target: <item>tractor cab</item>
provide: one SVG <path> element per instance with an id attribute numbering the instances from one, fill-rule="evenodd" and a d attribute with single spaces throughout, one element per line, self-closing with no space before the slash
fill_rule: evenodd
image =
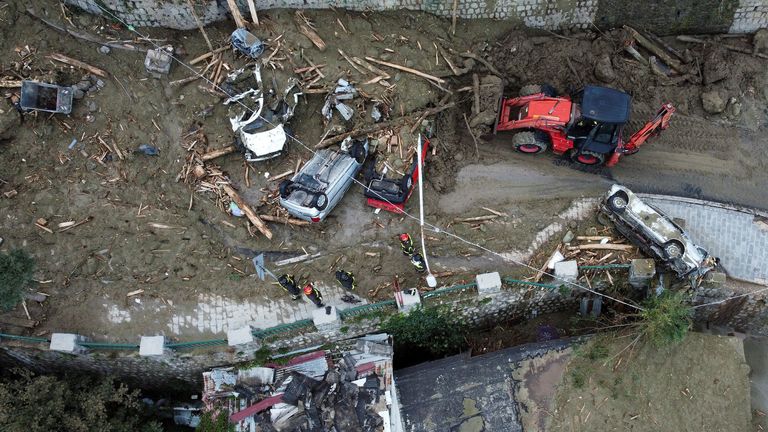
<path id="1" fill-rule="evenodd" d="M 586 151 L 597 154 L 606 154 L 614 151 L 619 142 L 624 124 L 628 123 L 631 107 L 631 97 L 627 94 L 618 90 L 603 87 L 587 86 L 575 94 L 573 98 L 573 114 L 565 130 L 566 138 L 573 141 L 573 148 L 580 153 Z"/>

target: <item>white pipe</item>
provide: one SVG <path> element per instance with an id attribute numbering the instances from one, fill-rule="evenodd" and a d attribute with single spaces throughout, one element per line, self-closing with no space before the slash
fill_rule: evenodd
<path id="1" fill-rule="evenodd" d="M 423 177 L 422 173 L 423 169 L 422 150 L 422 137 L 420 133 L 418 137 L 417 154 L 417 164 L 418 174 L 419 196 L 420 222 L 422 253 L 424 259 L 426 268 L 428 274 L 427 278 L 427 282 L 430 287 L 436 286 L 436 282 L 434 277 L 431 273 L 425 248 L 424 223 L 423 194 Z"/>

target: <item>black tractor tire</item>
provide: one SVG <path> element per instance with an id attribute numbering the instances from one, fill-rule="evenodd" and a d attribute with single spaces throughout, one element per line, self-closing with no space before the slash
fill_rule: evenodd
<path id="1" fill-rule="evenodd" d="M 413 179 L 412 175 L 407 175 L 402 179 L 401 184 L 401 188 L 404 193 L 405 193 L 406 195 L 413 185 Z"/>
<path id="2" fill-rule="evenodd" d="M 670 240 L 663 245 L 664 255 L 669 259 L 674 259 L 682 257 L 685 251 L 684 245 L 680 241 L 674 240 Z"/>
<path id="3" fill-rule="evenodd" d="M 360 164 L 364 163 L 367 157 L 367 153 L 364 145 L 358 142 L 354 142 L 351 147 L 350 152 L 351 156 Z"/>
<path id="4" fill-rule="evenodd" d="M 513 135 L 512 139 L 512 143 L 516 151 L 528 154 L 537 154 L 545 152 L 549 147 L 549 138 L 545 132 L 539 131 L 522 131 Z"/>
<path id="5" fill-rule="evenodd" d="M 579 152 L 575 149 L 571 151 L 571 160 L 576 163 L 583 165 L 589 166 L 593 166 L 602 165 L 605 161 L 606 155 L 586 150 Z"/>
<path id="6" fill-rule="evenodd" d="M 628 198 L 627 194 L 622 191 L 620 191 L 608 198 L 607 203 L 608 207 L 615 213 L 620 213 L 624 211 L 628 205 Z"/>
<path id="7" fill-rule="evenodd" d="M 285 180 L 280 183 L 279 187 L 279 191 L 280 197 L 285 199 L 286 198 L 292 193 L 293 189 L 293 181 L 291 180 Z"/>
<path id="8" fill-rule="evenodd" d="M 540 93 L 544 93 L 547 97 L 553 97 L 557 96 L 557 92 L 554 87 L 550 85 L 545 83 L 546 84 L 533 84 L 524 86 L 520 89 L 519 94 L 520 97 L 528 96 Z"/>
<path id="9" fill-rule="evenodd" d="M 322 211 L 326 208 L 328 204 L 328 199 L 327 197 L 324 193 L 320 192 L 315 195 L 311 205 L 318 210 Z"/>

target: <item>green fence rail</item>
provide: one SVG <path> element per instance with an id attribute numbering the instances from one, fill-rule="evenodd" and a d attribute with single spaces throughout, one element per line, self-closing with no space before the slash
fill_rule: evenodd
<path id="1" fill-rule="evenodd" d="M 312 319 L 304 319 L 282 324 L 265 329 L 252 330 L 253 336 L 257 338 L 265 338 L 287 333 L 313 328 L 314 324 Z M 375 303 L 362 305 L 339 311 L 339 316 L 343 319 L 360 316 L 397 307 L 397 302 L 393 299 Z M 168 343 L 164 346 L 169 349 L 178 350 L 200 348 L 227 345 L 227 339 L 212 339 L 197 341 Z M 82 342 L 78 345 L 95 350 L 139 350 L 139 344 L 129 344 L 94 342 Z M 425 299 L 476 288 L 477 284 L 473 282 L 466 284 L 456 285 L 435 290 L 421 295 Z M 554 290 L 559 287 L 556 285 L 526 281 L 509 278 L 503 278 L 504 283 L 511 285 L 532 286 Z M 50 339 L 46 338 L 22 336 L 0 333 L 0 340 L 5 339 L 15 340 L 32 343 L 50 343 Z M 600 266 L 580 266 L 579 269 L 609 269 L 628 268 L 629 264 L 608 264 Z"/>

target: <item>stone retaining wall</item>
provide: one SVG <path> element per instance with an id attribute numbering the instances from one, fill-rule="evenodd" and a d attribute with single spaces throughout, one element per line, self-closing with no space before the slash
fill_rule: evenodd
<path id="1" fill-rule="evenodd" d="M 666 0 L 650 2 L 639 2 L 632 0 L 458 0 L 457 16 L 466 19 L 493 19 L 518 20 L 528 27 L 549 30 L 581 30 L 596 25 L 605 29 L 627 24 L 664 34 L 714 32 L 749 33 L 768 26 L 768 0 Z M 187 2 L 175 0 L 64 0 L 68 3 L 95 14 L 113 14 L 133 26 L 155 26 L 182 29 L 196 29 L 195 19 Z M 404 9 L 426 12 L 445 17 L 452 17 L 452 0 L 256 0 L 258 9 L 285 8 L 322 9 L 330 7 L 359 11 L 372 10 L 382 11 Z M 227 15 L 226 2 L 214 0 L 194 0 L 197 14 L 205 24 L 225 19 Z M 245 17 L 249 16 L 246 0 L 236 0 Z"/>

